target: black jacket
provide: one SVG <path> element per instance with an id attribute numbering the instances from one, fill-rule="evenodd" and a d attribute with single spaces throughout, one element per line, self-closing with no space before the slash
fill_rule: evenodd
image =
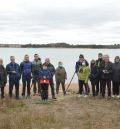
<path id="1" fill-rule="evenodd" d="M 90 80 L 90 81 L 94 81 L 98 79 L 99 73 L 98 67 L 96 66 L 91 66 L 91 71 L 89 76 Z"/>
<path id="2" fill-rule="evenodd" d="M 3 65 L 0 65 L 0 87 L 6 86 L 5 85 L 7 82 L 7 74 L 5 69 Z"/>
<path id="3" fill-rule="evenodd" d="M 101 65 L 101 79 L 105 79 L 112 80 L 112 73 L 113 71 L 112 64 L 109 60 L 108 64 L 105 64 L 104 61 Z"/>
<path id="4" fill-rule="evenodd" d="M 120 82 L 120 63 L 113 63 L 113 72 L 112 76 L 113 74 L 112 78 L 114 82 Z"/>

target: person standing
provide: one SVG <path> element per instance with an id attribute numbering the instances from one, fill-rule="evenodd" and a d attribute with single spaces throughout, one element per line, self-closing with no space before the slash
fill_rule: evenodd
<path id="1" fill-rule="evenodd" d="M 48 101 L 48 88 L 51 76 L 50 72 L 45 64 L 44 63 L 43 68 L 40 72 L 39 75 L 41 87 L 41 97 L 43 101 L 47 103 Z"/>
<path id="2" fill-rule="evenodd" d="M 84 57 L 84 55 L 82 54 L 80 54 L 79 59 L 76 63 L 75 68 L 75 70 L 76 74 L 77 74 L 79 70 L 82 66 L 82 63 L 86 65 L 87 66 L 89 66 L 89 64 Z M 80 85 L 77 93 L 78 94 L 80 94 Z M 79 79 L 78 82 L 79 84 Z"/>
<path id="3" fill-rule="evenodd" d="M 32 68 L 32 64 L 29 60 L 29 56 L 27 55 L 24 56 L 24 60 L 25 61 L 21 62 L 20 66 L 22 75 L 22 79 L 23 87 L 22 92 L 22 96 L 25 97 L 25 96 L 26 86 L 27 88 L 27 98 L 30 98 L 30 90 L 31 76 Z"/>
<path id="4" fill-rule="evenodd" d="M 65 81 L 67 78 L 67 74 L 65 68 L 64 69 L 63 64 L 60 60 L 60 62 L 58 62 L 58 66 L 55 73 L 56 85 L 56 92 L 57 96 L 59 93 L 59 89 L 60 83 L 62 85 L 63 95 L 65 95 Z"/>
<path id="5" fill-rule="evenodd" d="M 42 63 L 40 59 L 38 54 L 34 54 L 34 61 L 32 63 L 32 70 L 33 80 L 32 84 L 33 82 L 33 90 L 35 96 L 38 88 L 38 93 L 40 96 L 41 90 L 39 79 L 39 72 L 41 71 L 42 67 Z M 36 85 L 37 83 L 38 87 L 37 89 Z"/>
<path id="6" fill-rule="evenodd" d="M 54 86 L 53 76 L 55 75 L 55 67 L 50 63 L 50 59 L 48 58 L 46 58 L 45 61 L 44 65 L 46 65 L 48 69 L 49 70 L 51 75 L 50 82 L 51 91 L 52 95 L 52 99 L 56 99 L 55 95 Z"/>
<path id="7" fill-rule="evenodd" d="M 115 98 L 115 97 L 120 98 L 119 92 L 120 90 L 120 57 L 118 56 L 116 56 L 113 64 L 113 68 L 112 79 L 113 87 L 112 91 L 113 89 L 113 93 L 112 97 Z"/>
<path id="8" fill-rule="evenodd" d="M 98 56 L 98 60 L 96 60 L 96 65 L 98 69 L 99 74 L 96 81 L 97 81 L 96 84 L 97 82 L 96 87 L 96 95 L 100 94 L 98 93 L 102 94 L 102 87 L 103 83 L 102 85 L 101 74 L 101 70 L 103 62 L 103 57 L 102 53 L 99 53 Z"/>
<path id="9" fill-rule="evenodd" d="M 97 89 L 97 81 L 99 74 L 98 67 L 96 65 L 96 61 L 94 60 L 91 61 L 90 69 L 90 73 L 89 77 L 91 82 L 92 89 L 92 93 L 94 97 L 98 95 L 96 94 L 97 92 L 96 93 Z"/>
<path id="10" fill-rule="evenodd" d="M 3 61 L 4 60 L 0 59 L 0 81 L 1 95 L 1 99 L 5 98 L 4 97 L 4 88 L 7 82 L 7 74 L 4 66 L 3 65 Z"/>
<path id="11" fill-rule="evenodd" d="M 15 89 L 16 99 L 19 99 L 19 83 L 21 76 L 21 72 L 19 64 L 15 63 L 15 57 L 13 56 L 11 56 L 10 59 L 11 62 L 6 66 L 6 70 L 8 75 L 9 75 L 9 95 L 11 99 L 12 95 L 13 88 L 15 85 Z"/>
<path id="12" fill-rule="evenodd" d="M 85 93 L 84 97 L 87 97 L 89 92 L 88 89 L 88 82 L 90 71 L 89 66 L 86 66 L 85 62 L 83 62 L 82 65 L 82 67 L 80 67 L 77 74 L 79 82 L 79 86 L 80 92 L 79 90 L 80 95 L 79 93 L 78 97 L 82 97 L 83 93 L 83 85 L 85 88 Z"/>
<path id="13" fill-rule="evenodd" d="M 106 86 L 107 84 L 108 94 L 108 98 L 112 97 L 111 96 L 111 88 L 112 74 L 113 71 L 112 64 L 109 60 L 109 56 L 108 55 L 104 55 L 103 58 L 104 62 L 102 64 L 102 70 L 101 77 L 103 86 L 102 87 L 102 96 L 105 97 Z"/>

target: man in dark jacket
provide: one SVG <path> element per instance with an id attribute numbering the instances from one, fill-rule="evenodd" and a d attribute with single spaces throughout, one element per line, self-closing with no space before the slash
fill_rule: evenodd
<path id="1" fill-rule="evenodd" d="M 15 85 L 15 87 L 16 99 L 19 99 L 19 82 L 21 77 L 21 73 L 19 64 L 15 63 L 15 58 L 16 57 L 12 56 L 10 58 L 11 61 L 6 67 L 7 74 L 9 75 L 9 93 L 10 99 L 12 97 L 12 93 L 14 85 Z"/>
<path id="2" fill-rule="evenodd" d="M 55 67 L 50 63 L 50 59 L 48 58 L 46 58 L 45 61 L 46 62 L 42 65 L 46 65 L 48 69 L 50 72 L 51 76 L 50 80 L 50 84 L 52 96 L 53 99 L 56 99 L 55 95 L 54 86 L 53 76 L 55 75 Z"/>
<path id="3" fill-rule="evenodd" d="M 22 61 L 20 65 L 22 76 L 23 87 L 22 92 L 22 96 L 25 97 L 26 85 L 27 87 L 27 98 L 30 98 L 30 88 L 31 78 L 32 68 L 32 64 L 29 60 L 29 56 L 27 55 L 24 56 L 24 60 L 23 63 Z"/>
<path id="4" fill-rule="evenodd" d="M 84 57 L 84 55 L 82 54 L 80 54 L 79 59 L 76 63 L 75 68 L 76 75 L 78 73 L 79 69 L 83 67 L 82 63 L 83 64 L 86 66 L 89 66 L 89 64 Z M 79 89 L 77 93 L 78 94 L 80 94 L 80 86 Z"/>
<path id="5" fill-rule="evenodd" d="M 39 96 L 41 93 L 41 89 L 39 79 L 39 72 L 40 72 L 42 68 L 42 64 L 41 59 L 40 59 L 38 54 L 34 54 L 34 61 L 32 63 L 32 68 L 33 82 L 33 91 L 35 96 L 36 94 L 38 88 L 38 91 Z M 37 89 L 37 86 L 35 85 L 38 85 L 38 87 Z"/>
<path id="6" fill-rule="evenodd" d="M 112 77 L 113 85 L 113 93 L 112 97 L 114 98 L 115 97 L 120 98 L 119 92 L 120 88 L 120 60 L 119 56 L 116 56 L 115 58 L 115 62 L 113 64 L 113 74 L 112 75 L 113 79 Z"/>
<path id="7" fill-rule="evenodd" d="M 102 63 L 102 67 L 101 71 L 102 69 L 101 73 L 102 85 L 103 83 L 102 90 L 102 96 L 105 97 L 105 94 L 106 86 L 107 84 L 108 93 L 108 97 L 111 97 L 111 87 L 112 73 L 113 71 L 112 64 L 109 60 L 109 56 L 108 55 L 104 55 L 103 58 L 104 62 Z"/>
<path id="8" fill-rule="evenodd" d="M 103 57 L 102 53 L 99 53 L 98 56 L 98 60 L 96 60 L 96 65 L 98 69 L 99 73 L 99 74 L 96 81 L 97 81 L 96 84 L 97 82 L 96 87 L 96 95 L 98 95 L 99 91 L 101 95 L 102 93 L 102 85 L 101 74 L 101 70 L 103 62 Z"/>
<path id="9" fill-rule="evenodd" d="M 1 99 L 5 98 L 4 97 L 4 88 L 7 82 L 7 76 L 6 71 L 3 65 L 3 61 L 4 60 L 0 59 L 0 81 L 1 95 Z"/>

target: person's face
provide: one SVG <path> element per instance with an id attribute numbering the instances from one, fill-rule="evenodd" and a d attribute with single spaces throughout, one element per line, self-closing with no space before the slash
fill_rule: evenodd
<path id="1" fill-rule="evenodd" d="M 83 62 L 85 60 L 83 59 L 85 58 L 81 57 L 79 58 L 80 62 Z"/>
<path id="2" fill-rule="evenodd" d="M 29 56 L 25 56 L 25 61 L 29 61 Z"/>
<path id="3" fill-rule="evenodd" d="M 39 56 L 37 55 L 35 55 L 34 58 L 35 60 L 39 60 Z"/>
<path id="4" fill-rule="evenodd" d="M 116 58 L 115 61 L 116 62 L 118 63 L 120 60 L 119 58 Z"/>
<path id="5" fill-rule="evenodd" d="M 45 59 L 45 63 L 48 65 L 50 62 L 50 60 L 49 59 Z"/>
<path id="6" fill-rule="evenodd" d="M 105 56 L 104 59 L 105 62 L 109 62 L 109 57 L 107 56 Z"/>
<path id="7" fill-rule="evenodd" d="M 98 58 L 101 59 L 102 59 L 102 55 L 98 55 Z"/>
<path id="8" fill-rule="evenodd" d="M 63 65 L 62 61 L 61 63 L 60 61 L 58 64 L 59 67 L 62 67 Z"/>
<path id="9" fill-rule="evenodd" d="M 13 56 L 11 57 L 10 58 L 11 62 L 14 63 L 15 61 L 15 57 Z"/>

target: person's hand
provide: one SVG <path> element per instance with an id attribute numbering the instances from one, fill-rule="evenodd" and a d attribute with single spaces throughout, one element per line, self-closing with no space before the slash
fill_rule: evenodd
<path id="1" fill-rule="evenodd" d="M 107 72 L 105 71 L 107 70 L 103 70 L 103 73 Z"/>

